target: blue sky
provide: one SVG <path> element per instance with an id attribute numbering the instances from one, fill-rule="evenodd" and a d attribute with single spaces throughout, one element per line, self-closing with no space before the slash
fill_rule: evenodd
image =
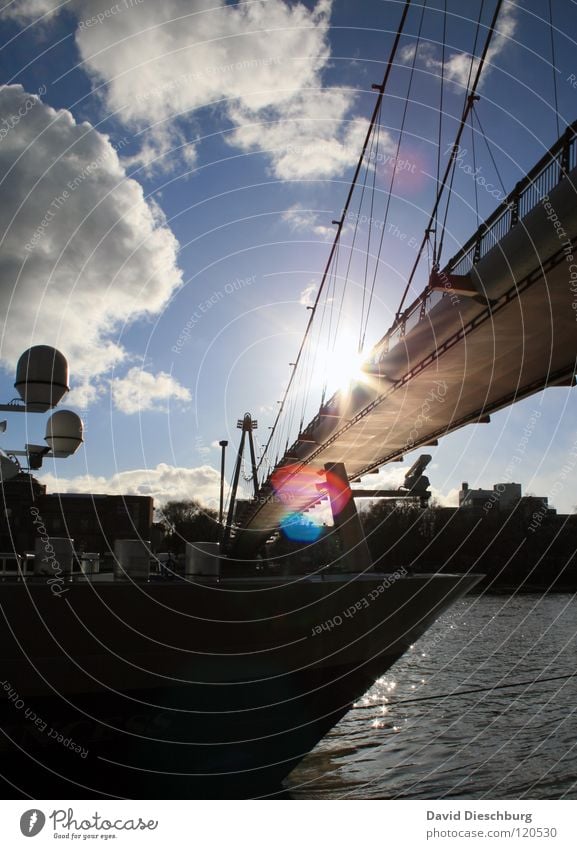
<path id="1" fill-rule="evenodd" d="M 45 463 L 43 478 L 52 490 L 117 491 L 152 493 L 159 502 L 172 497 L 199 497 L 209 504 L 217 495 L 218 439 L 237 443 L 236 421 L 249 409 L 259 420 L 258 436 L 264 441 L 288 379 L 330 245 L 331 223 L 342 207 L 375 97 L 370 85 L 381 80 L 403 4 L 399 2 L 324 0 L 302 4 L 271 0 L 235 4 L 214 0 L 123 0 L 115 5 L 106 0 L 15 0 L 1 9 L 0 175 L 3 185 L 0 262 L 4 322 L 0 344 L 2 398 L 10 400 L 17 355 L 31 344 L 54 344 L 69 357 L 73 390 L 65 405 L 80 411 L 87 427 L 85 445 L 72 460 Z M 498 169 L 498 177 L 484 141 L 476 134 L 476 166 L 494 188 L 509 191 L 577 115 L 576 62 L 577 5 L 571 0 L 553 2 L 554 65 L 546 1 L 530 0 L 521 4 L 505 2 L 476 108 Z M 389 326 L 431 209 L 437 161 L 444 0 L 413 4 L 381 112 L 381 165 L 377 167 L 374 218 L 383 222 L 390 174 L 404 114 L 416 41 L 420 37 L 398 159 L 407 164 L 393 186 L 366 342 L 375 342 Z M 574 393 L 554 388 L 494 416 L 490 425 L 464 428 L 434 448 L 430 477 L 437 497 L 452 504 L 461 481 L 484 487 L 506 478 L 512 455 L 535 408 L 541 413 L 514 477 L 530 492 L 555 495 L 554 506 L 569 512 L 577 502 L 572 478 L 555 486 L 577 438 Z M 460 113 L 481 2 L 447 0 L 441 162 Z M 458 169 L 449 210 L 445 262 L 476 228 L 475 187 L 469 175 Z M 359 253 L 350 269 L 342 333 L 356 338 L 365 258 Z M 43 440 L 44 416 L 10 417 L 3 449 Z M 479 186 L 476 199 L 481 220 L 493 210 L 496 195 Z M 477 43 L 478 55 L 495 3 L 485 1 Z M 470 130 L 463 138 L 464 158 L 472 160 Z M 398 465 L 382 473 L 383 480 L 403 477 Z M 310 393 L 319 397 L 325 377 L 318 375 Z M 425 285 L 425 267 L 415 281 L 415 294 Z"/>

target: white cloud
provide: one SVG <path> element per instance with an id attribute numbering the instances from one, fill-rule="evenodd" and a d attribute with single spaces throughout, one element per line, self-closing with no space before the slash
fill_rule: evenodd
<path id="1" fill-rule="evenodd" d="M 502 9 L 498 19 L 496 29 L 486 56 L 484 71 L 481 80 L 481 86 L 491 69 L 493 63 L 509 44 L 515 33 L 518 21 L 516 9 L 514 5 L 510 3 Z M 479 59 L 475 57 L 471 71 L 471 55 L 467 52 L 453 52 L 445 59 L 444 75 L 445 79 L 456 84 L 460 87 L 465 87 L 473 82 L 479 63 Z M 428 70 L 440 75 L 443 70 L 440 47 L 429 42 L 424 41 L 419 44 L 417 60 Z M 399 54 L 401 61 L 406 64 L 412 64 L 417 43 L 411 43 L 402 48 Z M 487 30 L 481 30 L 479 46 L 475 53 L 479 54 L 483 40 L 486 36 Z"/>
<path id="2" fill-rule="evenodd" d="M 298 232 L 302 232 L 317 235 L 323 237 L 334 237 L 336 233 L 336 229 L 334 225 L 330 226 L 320 223 L 320 216 L 316 211 L 304 209 L 301 205 L 296 204 L 285 211 L 282 216 L 282 220 L 290 226 L 293 231 Z M 323 217 L 326 221 L 330 219 L 331 214 L 328 210 L 323 212 Z"/>
<path id="3" fill-rule="evenodd" d="M 175 162 L 175 154 L 167 155 L 171 147 L 182 144 L 184 121 L 189 131 L 191 112 L 207 105 L 225 115 L 234 130 L 224 138 L 244 151 L 266 153 L 275 174 L 282 179 L 299 179 L 311 176 L 328 177 L 338 174 L 357 160 L 367 121 L 345 122 L 354 101 L 354 93 L 338 88 L 323 88 L 323 75 L 330 61 L 329 29 L 332 0 L 318 0 L 312 8 L 285 0 L 253 0 L 235 5 L 222 0 L 150 0 L 126 9 L 120 2 L 120 13 L 104 15 L 111 7 L 109 0 L 71 0 L 65 7 L 77 16 L 76 42 L 84 70 L 91 76 L 107 109 L 132 131 L 144 131 L 142 150 L 130 163 L 150 166 Z M 33 17 L 42 9 L 55 5 L 47 0 L 16 0 L 4 14 Z M 183 148 L 185 162 L 194 161 L 194 147 Z"/>
<path id="4" fill-rule="evenodd" d="M 459 496 L 460 488 L 451 488 L 446 494 L 431 486 L 431 490 L 433 494 L 433 499 L 437 501 L 442 507 L 459 507 Z"/>
<path id="5" fill-rule="evenodd" d="M 135 168 L 142 169 L 148 176 L 158 172 L 168 173 L 175 172 L 180 164 L 179 156 L 173 153 L 175 147 L 179 147 L 179 155 L 190 169 L 197 163 L 197 152 L 195 146 L 185 144 L 186 138 L 184 133 L 179 129 L 166 125 L 161 125 L 145 136 L 140 148 L 135 154 L 122 156 L 122 163 L 126 169 Z"/>
<path id="6" fill-rule="evenodd" d="M 398 52 L 399 60 L 400 64 L 407 64 L 412 63 L 414 57 L 417 44 L 416 42 L 412 42 L 401 47 Z M 430 48 L 434 46 L 428 42 L 420 42 L 420 51 L 427 46 Z"/>
<path id="7" fill-rule="evenodd" d="M 45 16 L 48 18 L 60 10 L 65 0 L 16 0 L 16 2 L 7 2 L 1 10 L 1 14 L 5 17 L 19 21 L 25 22 L 30 19 L 37 19 Z"/>
<path id="8" fill-rule="evenodd" d="M 168 373 L 162 372 L 155 374 L 145 371 L 138 367 L 132 367 L 123 378 L 113 378 L 111 382 L 111 391 L 114 404 L 117 409 L 126 414 L 140 413 L 146 411 L 166 411 L 166 402 L 173 400 L 180 402 L 189 402 L 192 398 L 190 390 L 182 385 Z"/>
<path id="9" fill-rule="evenodd" d="M 220 473 L 207 464 L 196 468 L 186 468 L 160 463 L 155 468 L 130 470 L 119 472 L 109 477 L 87 474 L 69 478 L 60 477 L 50 473 L 39 476 L 39 480 L 48 487 L 48 492 L 145 495 L 153 497 L 156 504 L 160 505 L 172 500 L 184 500 L 195 499 L 205 506 L 214 508 L 218 505 L 220 481 Z"/>
<path id="10" fill-rule="evenodd" d="M 93 405 L 103 393 L 103 387 L 100 385 L 95 385 L 86 382 L 74 387 L 65 397 L 65 402 L 67 406 L 77 407 L 81 409 L 85 409 Z"/>
<path id="11" fill-rule="evenodd" d="M 94 380 L 128 356 L 118 339 L 118 330 L 128 324 L 160 313 L 182 281 L 176 258 L 178 244 L 171 230 L 164 223 L 157 208 L 146 203 L 140 184 L 127 177 L 110 140 L 87 123 L 77 124 L 69 111 L 52 109 L 35 96 L 26 94 L 20 85 L 0 87 L 0 183 L 2 194 L 0 209 L 0 308 L 6 320 L 0 347 L 1 363 L 11 369 L 23 349 L 40 343 L 57 346 L 69 359 L 72 375 L 83 388 L 78 394 L 85 402 L 95 398 Z"/>
<path id="12" fill-rule="evenodd" d="M 127 415 L 149 411 L 163 412 L 167 411 L 167 402 L 174 401 L 181 403 L 191 402 L 192 396 L 190 391 L 169 374 L 161 371 L 155 375 L 138 367 L 133 367 L 123 376 L 110 379 L 102 378 L 93 383 L 85 382 L 73 388 L 66 396 L 66 404 L 84 409 L 88 408 L 105 395 L 110 394 L 112 403 L 116 409 Z"/>
<path id="13" fill-rule="evenodd" d="M 394 463 L 383 467 L 375 474 L 368 474 L 362 477 L 361 482 L 352 488 L 371 489 L 395 489 L 403 485 L 405 476 L 411 466 Z"/>
<path id="14" fill-rule="evenodd" d="M 121 111 L 123 121 L 139 124 L 165 120 L 223 98 L 233 99 L 249 109 L 259 111 L 291 101 L 295 94 L 318 83 L 318 71 L 325 67 L 330 53 L 327 38 L 331 5 L 330 0 L 320 0 L 310 12 L 302 3 L 289 4 L 280 0 L 256 0 L 252 3 L 233 6 L 219 0 L 166 0 L 162 4 L 147 2 L 105 20 L 98 26 L 82 26 L 82 15 L 96 15 L 107 8 L 108 0 L 75 0 L 74 5 L 79 21 L 75 39 L 89 73 L 109 82 L 105 100 L 111 109 Z"/>
<path id="15" fill-rule="evenodd" d="M 366 119 L 357 119 L 347 124 L 346 116 L 351 106 L 351 94 L 337 88 L 317 92 L 305 92 L 294 97 L 291 102 L 269 112 L 268 117 L 239 105 L 228 108 L 230 116 L 237 127 L 230 137 L 231 142 L 245 152 L 266 151 L 272 160 L 275 176 L 285 180 L 298 180 L 310 178 L 329 178 L 340 173 L 357 162 L 368 127 Z M 386 133 L 382 133 L 384 145 L 387 141 Z"/>
<path id="16" fill-rule="evenodd" d="M 285 211 L 282 215 L 282 220 L 290 225 L 292 230 L 301 231 L 311 230 L 317 222 L 317 215 L 316 211 L 304 209 L 301 205 L 296 204 Z"/>
<path id="17" fill-rule="evenodd" d="M 302 290 L 300 296 L 300 304 L 304 306 L 313 306 L 316 296 L 318 289 L 318 285 L 314 282 L 312 282 Z"/>

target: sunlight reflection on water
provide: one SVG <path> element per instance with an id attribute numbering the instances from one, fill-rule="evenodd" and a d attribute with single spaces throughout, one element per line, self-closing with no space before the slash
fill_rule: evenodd
<path id="1" fill-rule="evenodd" d="M 577 678 L 407 704 L 397 703 L 409 699 L 566 674 L 577 670 L 577 599 L 572 595 L 471 596 L 455 605 L 373 687 L 292 774 L 288 782 L 293 798 L 577 798 Z"/>

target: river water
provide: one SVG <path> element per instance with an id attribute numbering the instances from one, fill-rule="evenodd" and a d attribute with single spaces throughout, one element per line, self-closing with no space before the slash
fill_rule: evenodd
<path id="1" fill-rule="evenodd" d="M 470 596 L 454 605 L 388 672 L 291 775 L 288 784 L 292 798 L 417 799 L 516 799 L 577 798 L 577 677 L 479 693 L 401 704 L 405 700 L 558 676 L 577 672 L 577 598 L 571 595 L 498 595 Z"/>

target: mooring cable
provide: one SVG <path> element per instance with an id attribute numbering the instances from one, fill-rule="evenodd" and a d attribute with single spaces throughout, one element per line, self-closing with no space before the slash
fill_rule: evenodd
<path id="1" fill-rule="evenodd" d="M 460 696 L 488 692 L 492 692 L 498 690 L 514 688 L 532 685 L 538 683 L 543 683 L 561 680 L 565 680 L 577 677 L 577 672 L 573 672 L 565 675 L 555 676 L 544 678 L 539 678 L 518 682 L 475 688 L 464 690 L 399 700 L 391 701 L 387 699 L 386 704 L 387 707 L 426 701 L 445 699 Z M 368 709 L 383 705 L 376 702 L 368 705 L 356 705 L 355 709 Z"/>

